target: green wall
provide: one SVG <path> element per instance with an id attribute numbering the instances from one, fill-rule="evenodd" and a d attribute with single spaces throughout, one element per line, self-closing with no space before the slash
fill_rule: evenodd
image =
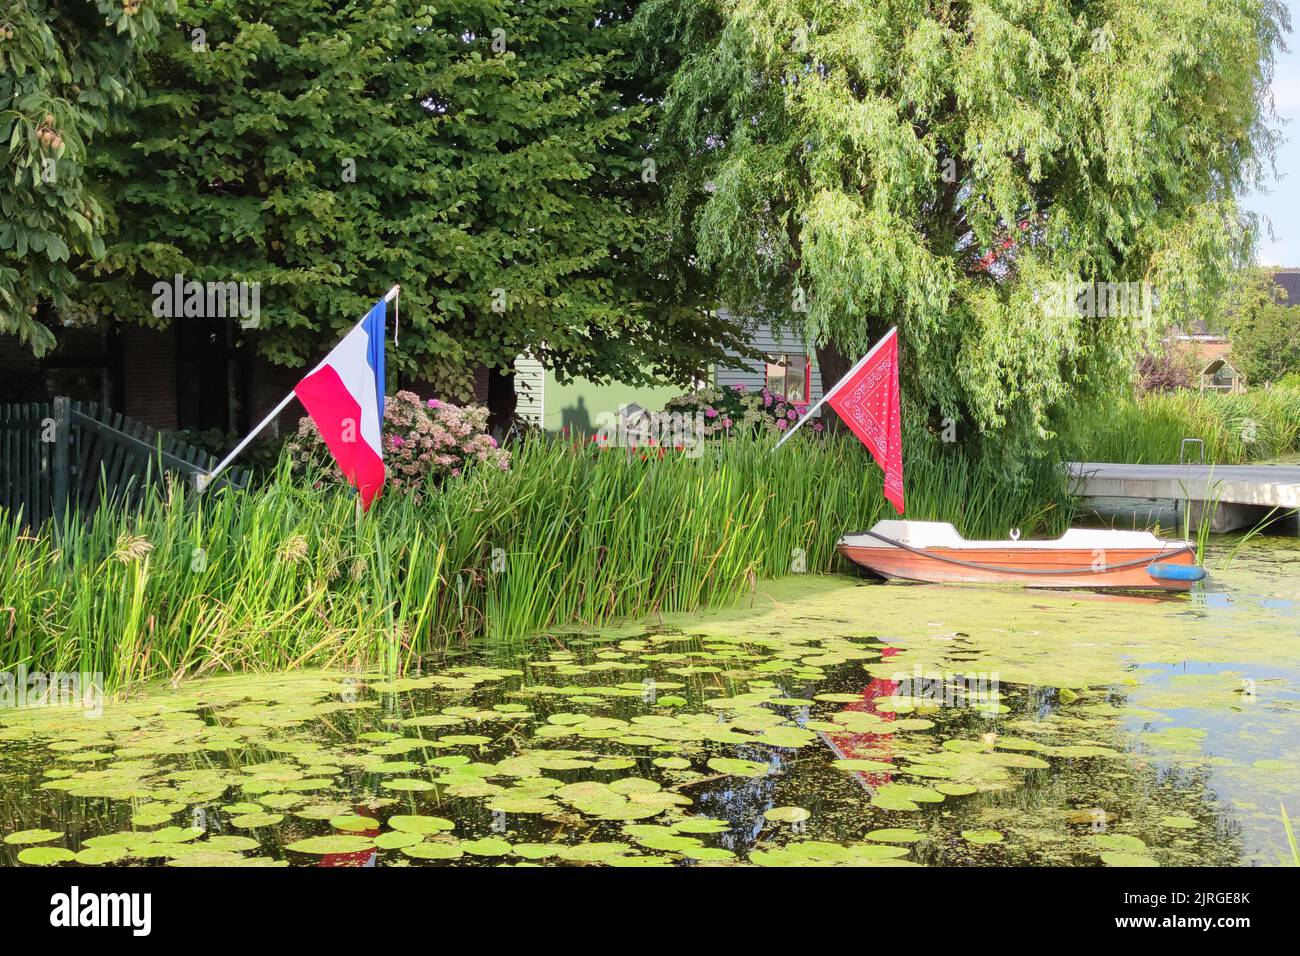
<path id="1" fill-rule="evenodd" d="M 549 432 L 559 432 L 565 425 L 574 433 L 594 434 L 601 424 L 600 413 L 607 412 L 616 416 L 621 405 L 633 402 L 653 411 L 660 411 L 666 401 L 687 391 L 682 386 L 633 386 L 617 382 L 601 385 L 595 384 L 585 379 L 574 379 L 565 384 L 559 384 L 553 373 L 547 370 L 545 380 L 543 428 Z"/>

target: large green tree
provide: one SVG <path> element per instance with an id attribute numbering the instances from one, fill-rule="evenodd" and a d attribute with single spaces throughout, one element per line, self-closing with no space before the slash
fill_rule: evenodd
<path id="1" fill-rule="evenodd" d="M 1230 362 L 1245 377 L 1248 385 L 1258 386 L 1274 382 L 1291 373 L 1300 373 L 1300 303 L 1289 303 L 1285 290 L 1275 284 L 1272 269 L 1252 268 L 1241 271 L 1225 299 L 1224 315 L 1218 324 L 1226 327 L 1231 345 Z"/>
<path id="2" fill-rule="evenodd" d="M 529 348 L 562 375 L 686 377 L 716 356 L 732 332 L 715 318 L 679 263 L 649 273 L 641 267 L 641 248 L 662 229 L 654 164 L 645 162 L 647 106 L 630 69 L 628 8 L 605 0 L 451 0 L 434 4 L 411 0 L 180 0 L 181 25 L 168 34 L 143 75 L 150 92 L 127 116 L 96 163 L 98 179 L 111 201 L 114 237 L 83 293 L 103 314 L 149 323 L 153 283 L 180 273 L 190 280 L 259 282 L 261 306 L 257 345 L 274 361 L 294 366 L 314 359 L 393 282 L 402 283 L 400 338 L 388 361 L 399 374 L 433 382 L 446 395 L 465 396 L 476 364 L 508 371 L 515 356 Z"/>
<path id="3" fill-rule="evenodd" d="M 173 10 L 172 0 L 6 0 L 0 14 L 0 332 L 13 334 L 39 354 L 55 344 L 40 310 L 68 309 L 75 280 L 70 263 L 78 257 L 95 257 L 103 252 L 103 211 L 87 187 L 86 156 L 95 135 L 103 130 L 111 111 L 127 99 L 132 88 L 132 65 L 160 28 L 157 15 Z"/>
<path id="4" fill-rule="evenodd" d="M 667 259 L 695 253 L 722 301 L 806 332 L 818 345 L 825 375 L 835 376 L 892 324 L 899 325 L 905 365 L 905 404 L 914 425 L 952 417 L 963 440 L 994 436 L 1001 450 L 1033 453 L 1071 402 L 1130 377 L 1134 353 L 1152 323 L 1091 314 L 1087 308 L 1048 308 L 1068 281 L 1150 284 L 1157 318 L 1175 321 L 1203 313 L 1253 242 L 1253 224 L 1234 203 L 1273 146 L 1265 101 L 1280 33 L 1289 27 L 1285 10 L 1273 0 L 648 0 L 637 13 L 649 64 L 670 74 L 654 151 L 676 229 L 655 249 Z"/>

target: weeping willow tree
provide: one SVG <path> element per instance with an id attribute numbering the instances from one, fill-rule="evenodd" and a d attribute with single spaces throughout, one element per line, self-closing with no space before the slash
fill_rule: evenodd
<path id="1" fill-rule="evenodd" d="M 1235 201 L 1269 162 L 1275 144 L 1268 88 L 1288 13 L 1274 0 L 650 0 L 638 10 L 648 73 L 672 76 L 662 90 L 654 150 L 672 226 L 653 251 L 667 261 L 691 260 L 734 309 L 804 333 L 817 347 L 824 378 L 833 378 L 890 326 L 898 324 L 904 356 L 904 391 L 912 430 L 949 421 L 962 443 L 1006 455 L 1009 468 L 1042 450 L 1071 403 L 1102 393 L 1131 375 L 1135 350 L 1161 326 L 1203 314 L 1253 248 L 1256 225 Z"/>

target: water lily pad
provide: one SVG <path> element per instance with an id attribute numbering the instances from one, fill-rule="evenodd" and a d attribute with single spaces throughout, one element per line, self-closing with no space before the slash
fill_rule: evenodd
<path id="1" fill-rule="evenodd" d="M 130 850 L 152 842 L 152 834 L 148 832 L 122 831 L 117 833 L 107 834 L 87 838 L 82 841 L 83 847 L 121 849 Z"/>
<path id="2" fill-rule="evenodd" d="M 630 777 L 613 781 L 608 785 L 610 790 L 620 794 L 645 793 L 651 793 L 658 792 L 662 786 L 656 781 L 645 778 Z"/>
<path id="3" fill-rule="evenodd" d="M 811 817 L 810 812 L 805 808 L 793 806 L 779 806 L 765 810 L 763 814 L 767 821 L 781 823 L 795 823 L 805 821 Z"/>
<path id="4" fill-rule="evenodd" d="M 62 832 L 45 829 L 29 829 L 9 834 L 4 838 L 4 843 L 12 845 L 23 845 L 43 843 L 63 838 Z"/>
<path id="5" fill-rule="evenodd" d="M 464 841 L 460 845 L 461 849 L 466 853 L 476 856 L 490 857 L 507 855 L 512 850 L 511 844 L 504 839 L 489 837 L 476 840 Z"/>
<path id="6" fill-rule="evenodd" d="M 245 829 L 253 829 L 274 826 L 280 823 L 283 819 L 283 815 L 277 813 L 257 812 L 238 816 L 230 819 L 230 824 L 236 828 Z"/>
<path id="7" fill-rule="evenodd" d="M 717 833 L 731 830 L 731 824 L 726 820 L 697 816 L 683 818 L 673 824 L 670 829 L 674 832 L 681 833 Z"/>
<path id="8" fill-rule="evenodd" d="M 198 838 L 205 832 L 199 827 L 185 827 L 170 826 L 152 832 L 153 842 L 164 844 L 184 843 Z"/>
<path id="9" fill-rule="evenodd" d="M 983 845 L 1002 842 L 1004 838 L 1003 834 L 999 831 L 990 829 L 961 830 L 961 837 L 972 844 Z"/>
<path id="10" fill-rule="evenodd" d="M 1101 854 L 1101 860 L 1109 866 L 1122 867 L 1158 867 L 1159 863 L 1147 856 L 1131 853 L 1115 851 L 1110 851 Z"/>
<path id="11" fill-rule="evenodd" d="M 232 815 L 239 815 L 262 812 L 263 808 L 259 803 L 251 802 L 239 802 L 221 807 L 223 811 Z"/>
<path id="12" fill-rule="evenodd" d="M 20 863 L 43 866 L 48 865 L 54 865 L 69 862 L 75 860 L 75 854 L 66 848 L 41 846 L 30 846 L 20 851 L 17 858 Z"/>
<path id="13" fill-rule="evenodd" d="M 85 865 L 107 865 L 116 863 L 126 858 L 127 850 L 119 848 L 103 847 L 88 847 L 75 854 L 76 862 Z"/>
<path id="14" fill-rule="evenodd" d="M 707 767 L 718 773 L 751 778 L 762 776 L 770 772 L 772 768 L 769 764 L 743 759 L 714 757 L 707 761 Z"/>
<path id="15" fill-rule="evenodd" d="M 360 832 L 378 829 L 380 825 L 378 820 L 371 817 L 355 814 L 346 814 L 334 817 L 329 820 L 329 825 L 338 830 L 349 832 Z"/>
<path id="16" fill-rule="evenodd" d="M 868 832 L 865 836 L 867 840 L 889 843 L 912 843 L 923 839 L 923 834 L 916 830 L 908 828 L 883 828 Z"/>
<path id="17" fill-rule="evenodd" d="M 434 789 L 434 783 L 416 778 L 396 778 L 380 782 L 381 787 L 389 790 L 405 792 L 420 792 Z"/>
<path id="18" fill-rule="evenodd" d="M 370 838 L 346 834 L 334 834 L 303 839 L 286 845 L 286 849 L 305 854 L 317 855 L 354 853 L 373 848 L 375 844 Z"/>
<path id="19" fill-rule="evenodd" d="M 456 827 L 453 821 L 435 816 L 413 815 L 397 815 L 387 819 L 387 825 L 394 830 L 411 833 L 428 835 L 452 830 Z"/>
<path id="20" fill-rule="evenodd" d="M 459 845 L 439 842 L 426 841 L 402 848 L 401 852 L 405 855 L 416 859 L 435 860 L 452 860 L 461 858 L 464 854 Z"/>
<path id="21" fill-rule="evenodd" d="M 1093 845 L 1104 850 L 1110 850 L 1126 852 L 1139 852 L 1146 849 L 1146 843 L 1139 838 L 1130 835 L 1120 834 L 1094 834 L 1087 838 Z"/>
<path id="22" fill-rule="evenodd" d="M 1159 820 L 1162 826 L 1178 829 L 1195 829 L 1200 825 L 1198 821 L 1188 816 L 1180 815 L 1168 815 L 1163 817 Z"/>
<path id="23" fill-rule="evenodd" d="M 691 763 L 688 759 L 677 757 L 659 757 L 652 760 L 653 764 L 663 769 L 674 770 L 690 769 Z"/>
<path id="24" fill-rule="evenodd" d="M 857 758 L 837 759 L 831 765 L 836 769 L 855 772 L 885 772 L 898 769 L 894 764 L 876 760 Z"/>
<path id="25" fill-rule="evenodd" d="M 469 757 L 464 755 L 445 755 L 431 758 L 427 761 L 427 765 L 432 767 L 447 768 L 452 768 L 466 765 L 471 762 Z"/>
<path id="26" fill-rule="evenodd" d="M 174 815 L 171 811 L 156 809 L 145 809 L 131 815 L 131 822 L 137 826 L 148 827 L 155 826 L 169 822 Z"/>
<path id="27" fill-rule="evenodd" d="M 615 857 L 620 856 L 630 851 L 631 847 L 626 844 L 613 842 L 591 842 L 558 848 L 557 856 L 562 859 L 575 862 L 605 862 Z"/>
<path id="28" fill-rule="evenodd" d="M 516 855 L 529 860 L 534 860 L 550 858 L 557 856 L 561 848 L 555 845 L 534 843 L 523 843 L 512 846 L 512 852 Z"/>
<path id="29" fill-rule="evenodd" d="M 423 838 L 421 834 L 404 832 L 394 830 L 381 833 L 373 838 L 374 844 L 381 849 L 399 849 L 420 843 Z"/>
<path id="30" fill-rule="evenodd" d="M 944 781 L 936 783 L 934 789 L 938 792 L 947 796 L 965 796 L 978 792 L 979 788 L 974 785 L 966 783 Z"/>

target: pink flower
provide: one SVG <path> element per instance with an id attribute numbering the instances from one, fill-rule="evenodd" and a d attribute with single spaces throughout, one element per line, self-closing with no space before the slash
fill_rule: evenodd
<path id="1" fill-rule="evenodd" d="M 791 420 L 794 420 L 798 418 L 798 413 L 793 409 L 788 412 L 786 417 Z"/>
<path id="2" fill-rule="evenodd" d="M 498 443 L 495 437 L 489 435 L 487 438 L 489 445 L 493 448 L 498 448 Z"/>
<path id="3" fill-rule="evenodd" d="M 733 390 L 739 393 L 742 393 L 746 391 L 746 386 L 743 384 L 736 384 L 732 386 Z"/>
<path id="4" fill-rule="evenodd" d="M 776 422 L 776 427 L 780 430 L 784 430 L 788 427 L 786 420 L 780 420 Z"/>
<path id="5" fill-rule="evenodd" d="M 711 418 L 715 418 L 719 413 L 715 408 L 711 407 L 707 407 L 705 411 L 706 417 Z"/>
<path id="6" fill-rule="evenodd" d="M 393 436 L 392 441 L 395 446 L 400 447 L 405 446 L 405 440 L 400 436 Z"/>
<path id="7" fill-rule="evenodd" d="M 814 423 L 812 427 L 815 432 L 822 432 L 824 427 L 820 421 Z"/>
<path id="8" fill-rule="evenodd" d="M 733 423 L 732 419 L 728 417 L 724 417 L 721 422 L 723 427 L 729 429 Z"/>

